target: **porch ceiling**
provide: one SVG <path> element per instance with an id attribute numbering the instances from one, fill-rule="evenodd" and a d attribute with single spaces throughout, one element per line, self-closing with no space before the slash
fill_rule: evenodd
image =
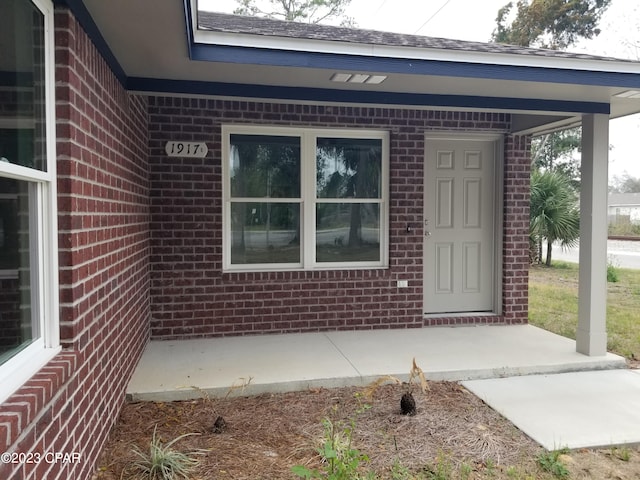
<path id="1" fill-rule="evenodd" d="M 310 102 L 380 105 L 409 105 L 420 108 L 442 108 L 509 111 L 514 114 L 521 131 L 535 131 L 578 121 L 582 113 L 609 113 L 614 118 L 640 112 L 640 99 L 614 97 L 623 92 L 640 88 L 640 64 L 592 58 L 549 58 L 512 54 L 498 55 L 488 52 L 451 52 L 444 50 L 386 48 L 384 53 L 359 54 L 358 45 L 325 40 L 301 41 L 296 51 L 296 39 L 270 48 L 251 48 L 247 42 L 263 46 L 263 36 L 196 30 L 192 30 L 187 17 L 192 14 L 190 1 L 162 0 L 57 0 L 71 8 L 107 56 L 129 89 L 135 91 L 214 95 Z M 331 82 L 331 76 L 337 72 L 360 72 L 388 76 L 381 85 Z M 447 61 L 443 55 L 450 55 L 454 61 Z"/>

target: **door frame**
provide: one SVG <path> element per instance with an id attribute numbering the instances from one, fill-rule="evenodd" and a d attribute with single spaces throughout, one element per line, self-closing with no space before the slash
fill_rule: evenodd
<path id="1" fill-rule="evenodd" d="M 434 140 L 455 142 L 460 141 L 479 141 L 492 142 L 494 147 L 494 190 L 495 194 L 493 198 L 494 231 L 493 252 L 494 259 L 493 264 L 493 307 L 492 312 L 476 312 L 454 313 L 458 317 L 497 315 L 502 315 L 503 309 L 503 240 L 504 218 L 504 177 L 505 137 L 504 133 L 486 132 L 461 132 L 445 131 L 443 132 L 425 132 L 424 137 L 423 170 L 423 253 L 423 289 L 424 287 L 424 264 L 425 254 L 424 247 L 425 237 L 424 214 L 427 202 L 427 170 L 426 166 L 427 158 L 427 143 Z M 424 302 L 425 295 L 423 291 L 423 318 L 437 318 L 447 316 L 452 316 L 445 313 L 439 313 L 427 314 Z"/>

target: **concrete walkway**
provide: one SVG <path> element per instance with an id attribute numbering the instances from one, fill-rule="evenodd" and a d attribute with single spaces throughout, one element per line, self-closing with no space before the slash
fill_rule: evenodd
<path id="1" fill-rule="evenodd" d="M 294 334 L 152 342 L 148 345 L 128 387 L 128 401 L 165 401 L 198 398 L 205 394 L 215 397 L 301 390 L 310 388 L 365 385 L 385 374 L 407 380 L 414 357 L 429 380 L 459 381 L 548 450 L 563 447 L 575 448 L 640 442 L 640 373 L 626 369 L 624 358 L 611 354 L 601 357 L 588 357 L 575 352 L 574 341 L 528 325 L 524 326 L 491 326 Z"/>
<path id="2" fill-rule="evenodd" d="M 626 369 L 529 376 L 464 382 L 463 385 L 508 419 L 526 434 L 549 451 L 567 447 L 571 449 L 640 443 L 640 371 Z"/>
<path id="3" fill-rule="evenodd" d="M 608 261 L 612 263 L 615 267 L 634 269 L 640 269 L 640 241 L 618 240 L 608 240 L 607 245 L 607 255 Z M 554 244 L 552 254 L 552 259 L 575 263 L 579 263 L 579 247 L 569 248 L 571 249 L 563 248 L 560 245 Z M 543 258 L 546 258 L 546 244 L 543 248 Z"/>

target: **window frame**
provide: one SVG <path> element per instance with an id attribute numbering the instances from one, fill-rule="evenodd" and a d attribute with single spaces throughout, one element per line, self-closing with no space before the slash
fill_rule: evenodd
<path id="1" fill-rule="evenodd" d="M 33 233 L 34 238 L 30 238 L 32 266 L 37 278 L 33 279 L 31 297 L 33 317 L 37 319 L 34 326 L 37 337 L 27 346 L 0 365 L 0 403 L 4 401 L 60 352 L 58 267 L 56 161 L 55 102 L 55 75 L 54 8 L 51 0 L 30 0 L 33 6 L 43 14 L 45 103 L 44 114 L 46 172 L 10 163 L 0 162 L 0 176 L 30 183 L 30 221 L 35 226 Z M 15 125 L 20 126 L 22 120 L 18 119 Z"/>
<path id="2" fill-rule="evenodd" d="M 385 130 L 369 129 L 318 128 L 300 127 L 230 124 L 223 124 L 222 129 L 222 187 L 223 209 L 222 223 L 223 235 L 223 272 L 297 271 L 330 270 L 384 269 L 389 267 L 389 151 L 389 132 Z M 301 163 L 300 167 L 301 183 L 300 199 L 276 199 L 267 197 L 245 198 L 231 198 L 231 181 L 229 159 L 231 135 L 265 135 L 299 137 L 301 147 Z M 231 206 L 234 201 L 239 202 L 249 201 L 254 203 L 271 202 L 300 202 L 300 263 L 295 263 L 231 264 L 232 229 L 231 216 Z M 381 190 L 379 199 L 366 198 L 342 199 L 318 198 L 316 190 L 316 147 L 318 138 L 363 139 L 373 139 L 380 140 L 382 149 L 381 168 Z M 316 257 L 316 205 L 322 203 L 374 203 L 380 206 L 380 259 L 376 261 L 340 262 L 317 262 Z"/>

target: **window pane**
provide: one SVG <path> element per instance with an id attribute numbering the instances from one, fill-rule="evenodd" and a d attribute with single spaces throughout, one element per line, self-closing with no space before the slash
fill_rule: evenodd
<path id="1" fill-rule="evenodd" d="M 35 185 L 15 180 L 0 179 L 0 241 L 2 245 L 0 259 L 0 364 L 6 361 L 32 342 L 38 336 L 36 318 L 32 303 L 36 295 L 36 288 L 31 287 L 37 283 L 37 267 L 36 254 L 31 245 L 33 240 L 37 237 L 37 225 L 30 213 L 30 204 L 35 201 L 36 189 Z"/>
<path id="2" fill-rule="evenodd" d="M 231 264 L 251 264 L 300 263 L 300 203 L 242 203 L 238 202 L 231 205 L 232 238 Z"/>
<path id="3" fill-rule="evenodd" d="M 380 198 L 381 190 L 382 141 L 378 139 L 318 138 L 316 152 L 316 186 L 318 198 Z"/>
<path id="4" fill-rule="evenodd" d="M 10 179 L 0 178 L 0 271 L 5 270 L 17 270 L 19 262 L 18 253 L 18 182 Z"/>
<path id="5" fill-rule="evenodd" d="M 0 30 L 0 114 L 0 161 L 12 163 L 40 170 L 46 170 L 45 143 L 45 87 L 44 50 L 44 15 L 28 0 L 3 0 L 0 4 L 0 16 L 3 20 Z"/>
<path id="6" fill-rule="evenodd" d="M 257 135 L 245 135 L 231 134 L 230 139 L 230 147 L 231 196 L 236 198 L 249 197 L 300 198 L 300 172 L 301 158 L 300 137 Z"/>
<path id="7" fill-rule="evenodd" d="M 319 203 L 316 209 L 316 262 L 333 262 L 380 261 L 380 208 L 379 204 L 353 203 L 345 204 L 327 203 Z"/>

